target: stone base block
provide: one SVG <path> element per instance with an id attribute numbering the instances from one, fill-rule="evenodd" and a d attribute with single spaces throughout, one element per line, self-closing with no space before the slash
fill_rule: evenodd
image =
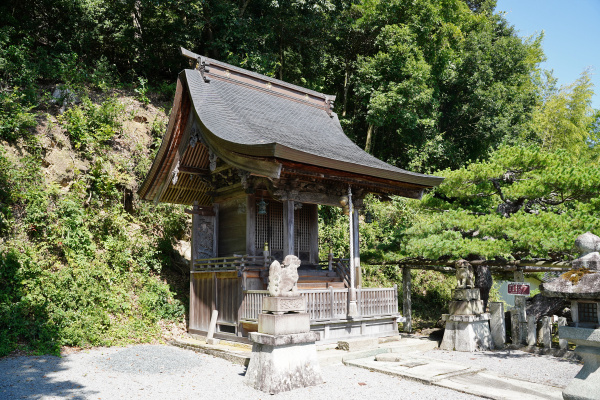
<path id="1" fill-rule="evenodd" d="M 442 321 L 465 322 L 486 321 L 490 320 L 491 317 L 489 313 L 485 313 L 477 315 L 460 315 L 442 314 Z"/>
<path id="2" fill-rule="evenodd" d="M 481 314 L 484 312 L 482 300 L 463 300 L 459 301 L 450 301 L 449 306 L 449 310 L 450 314 L 455 315 L 474 315 Z"/>
<path id="3" fill-rule="evenodd" d="M 480 300 L 480 289 L 478 288 L 469 289 L 465 288 L 460 288 L 462 289 L 452 289 L 452 299 L 460 301 L 461 300 L 469 301 L 470 300 Z"/>
<path id="4" fill-rule="evenodd" d="M 440 348 L 444 350 L 452 350 L 468 352 L 480 351 L 493 349 L 493 344 L 489 324 L 489 314 L 488 318 L 475 321 L 466 322 L 447 320 L 444 336 Z"/>
<path id="5" fill-rule="evenodd" d="M 562 393 L 565 400 L 600 400 L 600 329 L 590 329 L 561 326 L 559 328 L 559 338 L 574 342 L 577 345 L 574 352 L 583 358 L 583 367 Z"/>
<path id="6" fill-rule="evenodd" d="M 582 357 L 584 365 L 575 377 L 563 391 L 563 399 L 568 400 L 600 400 L 600 347 L 584 346 L 577 346 L 575 352 Z"/>
<path id="7" fill-rule="evenodd" d="M 266 335 L 258 333 L 251 333 L 250 338 L 253 342 L 252 356 L 245 375 L 245 383 L 254 388 L 270 394 L 275 394 L 299 388 L 321 384 L 323 381 L 316 351 L 315 341 L 318 335 L 312 332 L 295 335 Z"/>
<path id="8" fill-rule="evenodd" d="M 306 299 L 300 296 L 294 297 L 273 297 L 267 296 L 263 298 L 263 304 L 262 304 L 264 312 L 280 313 L 297 312 L 306 312 Z"/>
<path id="9" fill-rule="evenodd" d="M 283 335 L 308 332 L 310 331 L 310 318 L 308 313 L 292 313 L 288 314 L 277 315 L 273 314 L 259 314 L 258 321 L 258 332 L 273 335 Z"/>

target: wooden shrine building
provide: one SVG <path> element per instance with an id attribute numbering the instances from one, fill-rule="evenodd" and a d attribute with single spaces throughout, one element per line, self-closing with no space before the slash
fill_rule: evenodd
<path id="1" fill-rule="evenodd" d="M 321 332 L 321 341 L 333 341 L 344 336 L 397 334 L 398 314 L 397 288 L 361 289 L 358 235 L 353 235 L 350 259 L 320 261 L 318 243 L 318 205 L 352 207 L 350 229 L 358 233 L 358 216 L 365 195 L 369 193 L 420 198 L 424 190 L 440 184 L 442 178 L 405 171 L 378 160 L 355 145 L 343 132 L 333 108 L 334 97 L 300 87 L 195 54 L 183 49 L 182 53 L 196 62 L 196 68 L 180 72 L 168 127 L 152 166 L 139 192 L 141 198 L 151 201 L 190 205 L 193 224 L 189 324 L 190 334 L 207 333 L 212 310 L 218 310 L 216 337 L 244 338 L 249 331 L 256 330 L 256 323 L 266 291 L 268 268 L 273 259 L 281 261 L 287 254 L 296 254 L 302 261 L 298 286 L 307 301 L 313 330 Z"/>

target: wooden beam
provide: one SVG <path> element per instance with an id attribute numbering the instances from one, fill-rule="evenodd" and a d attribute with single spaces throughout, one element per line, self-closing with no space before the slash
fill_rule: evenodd
<path id="1" fill-rule="evenodd" d="M 211 174 L 209 169 L 199 168 L 188 166 L 180 166 L 179 168 L 179 172 L 194 175 L 203 175 L 207 176 Z"/>
<path id="2" fill-rule="evenodd" d="M 198 207 L 196 204 L 193 209 L 188 209 L 184 210 L 186 214 L 198 215 L 207 216 L 214 216 L 215 214 L 213 207 Z"/>

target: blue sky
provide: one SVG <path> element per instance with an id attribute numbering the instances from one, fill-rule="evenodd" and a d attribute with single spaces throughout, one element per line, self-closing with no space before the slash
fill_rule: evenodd
<path id="1" fill-rule="evenodd" d="M 505 18 L 517 29 L 520 36 L 527 37 L 543 30 L 545 35 L 542 45 L 547 58 L 546 62 L 542 64 L 542 68 L 554 71 L 554 76 L 558 78 L 559 85 L 567 85 L 575 81 L 587 67 L 592 67 L 592 79 L 594 86 L 593 108 L 600 109 L 600 0 L 497 0 L 496 12 L 504 11 Z"/>

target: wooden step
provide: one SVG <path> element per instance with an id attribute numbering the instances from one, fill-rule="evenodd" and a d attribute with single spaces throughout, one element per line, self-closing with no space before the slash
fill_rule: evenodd
<path id="1" fill-rule="evenodd" d="M 297 286 L 299 290 L 306 289 L 329 289 L 327 288 L 341 289 L 345 288 L 344 283 L 342 282 L 298 282 Z"/>
<path id="2" fill-rule="evenodd" d="M 338 275 L 335 271 L 321 270 L 298 270 L 299 277 L 300 276 L 326 276 L 333 277 Z"/>
<path id="3" fill-rule="evenodd" d="M 309 283 L 313 283 L 324 282 L 322 283 L 329 282 L 341 282 L 342 280 L 338 277 L 300 277 L 298 281 L 298 282 Z"/>

